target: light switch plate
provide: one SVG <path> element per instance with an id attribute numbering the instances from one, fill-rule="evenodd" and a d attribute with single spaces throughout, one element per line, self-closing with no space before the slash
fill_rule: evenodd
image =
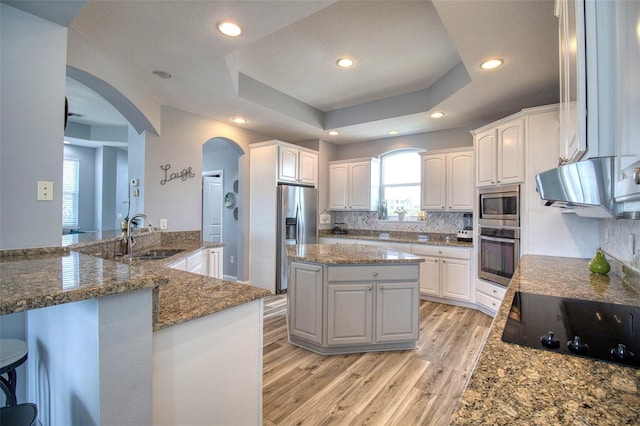
<path id="1" fill-rule="evenodd" d="M 53 201 L 53 182 L 49 181 L 38 181 L 37 186 L 37 201 Z"/>
<path id="2" fill-rule="evenodd" d="M 167 219 L 160 219 L 160 229 L 167 229 Z"/>

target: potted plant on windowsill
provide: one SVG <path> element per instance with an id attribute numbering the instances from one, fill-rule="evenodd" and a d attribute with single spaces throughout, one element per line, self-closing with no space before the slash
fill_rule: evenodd
<path id="1" fill-rule="evenodd" d="M 407 211 L 405 207 L 401 206 L 394 210 L 394 213 L 398 215 L 398 219 L 399 221 L 403 221 L 405 218 Z"/>

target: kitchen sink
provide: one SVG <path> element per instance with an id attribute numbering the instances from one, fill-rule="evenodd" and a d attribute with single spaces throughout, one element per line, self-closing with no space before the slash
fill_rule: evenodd
<path id="1" fill-rule="evenodd" d="M 131 259 L 140 260 L 158 260 L 167 258 L 175 255 L 179 253 L 184 251 L 184 249 L 161 249 L 157 250 L 151 250 L 144 252 L 140 254 L 131 255 Z"/>

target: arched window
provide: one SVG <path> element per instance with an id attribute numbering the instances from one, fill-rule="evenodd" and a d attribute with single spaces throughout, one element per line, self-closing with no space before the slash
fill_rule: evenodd
<path id="1" fill-rule="evenodd" d="M 418 153 L 423 150 L 409 149 L 390 152 L 381 156 L 381 198 L 382 202 L 386 202 L 387 210 L 389 216 L 398 216 L 398 213 L 403 207 L 406 212 L 407 216 L 417 216 L 420 209 L 420 157 Z"/>

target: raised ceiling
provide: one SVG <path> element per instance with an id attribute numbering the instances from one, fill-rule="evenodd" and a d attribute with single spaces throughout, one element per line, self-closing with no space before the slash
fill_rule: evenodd
<path id="1" fill-rule="evenodd" d="M 553 0 L 335 1 L 125 1 L 89 0 L 70 26 L 162 104 L 225 122 L 240 114 L 249 120 L 245 127 L 271 137 L 293 142 L 314 139 L 345 143 L 389 137 L 389 131 L 396 130 L 402 135 L 483 124 L 525 108 L 558 101 L 558 69 L 557 26 Z M 234 39 L 221 35 L 215 27 L 222 19 L 230 19 L 242 25 L 243 35 Z M 89 105 L 71 104 L 72 111 L 83 115 L 86 123 L 103 115 Z M 480 71 L 479 64 L 490 56 L 505 59 L 505 65 L 494 72 Z M 340 69 L 334 65 L 340 56 L 352 56 L 357 63 L 350 69 Z M 168 81 L 152 76 L 153 70 L 165 70 L 173 75 Z M 442 110 L 447 115 L 439 120 L 430 119 L 429 111 Z M 329 129 L 339 131 L 339 136 L 328 136 Z"/>

